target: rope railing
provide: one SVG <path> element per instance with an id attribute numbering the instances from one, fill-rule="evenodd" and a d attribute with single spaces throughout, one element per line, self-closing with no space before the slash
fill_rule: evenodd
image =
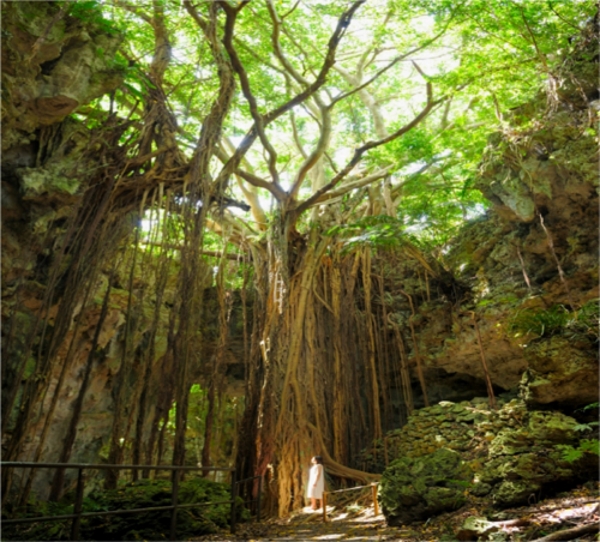
<path id="1" fill-rule="evenodd" d="M 238 482 L 235 478 L 236 469 L 226 467 L 201 467 L 166 465 L 124 465 L 102 464 L 65 463 L 7 462 L 0 462 L 0 468 L 39 468 L 78 469 L 78 474 L 73 513 L 56 516 L 43 516 L 28 518 L 2 519 L 4 525 L 25 523 L 58 521 L 72 519 L 70 540 L 79 540 L 81 518 L 103 516 L 133 514 L 142 512 L 171 510 L 170 540 L 176 540 L 177 516 L 178 509 L 212 506 L 220 504 L 230 504 L 230 531 L 234 533 L 236 521 L 235 503 L 239 485 L 249 480 L 260 479 L 257 500 L 257 520 L 260 521 L 260 492 L 262 488 L 262 476 L 249 478 Z M 172 478 L 171 505 L 121 510 L 83 512 L 83 500 L 85 485 L 84 472 L 86 470 L 161 470 L 172 471 Z M 179 478 L 181 471 L 208 471 L 231 472 L 231 499 L 225 501 L 184 504 L 178 504 Z"/>
<path id="2" fill-rule="evenodd" d="M 323 521 L 326 522 L 328 521 L 327 516 L 327 495 L 352 491 L 368 488 L 370 487 L 372 491 L 372 496 L 374 507 L 374 514 L 375 516 L 379 515 L 379 509 L 377 497 L 377 487 L 380 482 L 374 482 L 368 485 L 359 486 L 331 491 L 327 492 L 323 492 L 323 501 L 322 505 L 323 511 Z"/>

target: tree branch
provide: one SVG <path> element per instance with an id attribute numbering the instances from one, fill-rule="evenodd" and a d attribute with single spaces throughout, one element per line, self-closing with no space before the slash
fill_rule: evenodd
<path id="1" fill-rule="evenodd" d="M 271 192 L 276 199 L 281 202 L 285 200 L 288 196 L 286 192 L 279 186 L 277 185 L 241 169 L 237 169 L 234 173 L 242 178 L 254 186 L 267 189 L 270 193 Z"/>
<path id="2" fill-rule="evenodd" d="M 268 166 L 270 174 L 274 184 L 280 188 L 279 175 L 276 167 L 277 157 L 277 153 L 266 136 L 264 118 L 259 112 L 256 99 L 250 88 L 250 82 L 246 70 L 241 62 L 233 44 L 233 25 L 239 11 L 251 0 L 243 0 L 235 10 L 224 0 L 218 1 L 226 12 L 227 20 L 232 22 L 227 25 L 224 37 L 223 42 L 231 61 L 233 68 L 238 76 L 244 96 L 249 106 L 251 115 L 254 121 L 254 126 L 262 144 L 268 154 Z"/>
<path id="3" fill-rule="evenodd" d="M 299 205 L 294 210 L 294 214 L 296 219 L 307 209 L 311 206 L 324 194 L 333 188 L 345 177 L 350 173 L 359 162 L 365 152 L 394 140 L 406 133 L 416 126 L 428 116 L 435 106 L 447 99 L 446 96 L 437 100 L 433 100 L 433 92 L 431 83 L 427 82 L 427 103 L 423 109 L 413 120 L 396 131 L 387 137 L 374 141 L 369 141 L 362 146 L 354 150 L 353 156 L 349 163 L 328 183 Z"/>
<path id="4" fill-rule="evenodd" d="M 352 190 L 360 188 L 388 176 L 393 169 L 397 167 L 397 164 L 392 164 L 383 169 L 369 175 L 345 184 L 336 190 L 330 191 L 324 194 L 313 203 L 313 205 L 322 203 L 334 198 L 341 196 Z"/>
<path id="5" fill-rule="evenodd" d="M 235 81 L 231 67 L 222 51 L 217 34 L 217 13 L 218 3 L 210 4 L 210 21 L 206 22 L 199 15 L 189 0 L 184 0 L 184 7 L 200 27 L 205 35 L 216 63 L 220 83 L 217 97 L 213 103 L 209 113 L 204 120 L 196 149 L 191 163 L 190 174 L 193 182 L 204 183 L 208 190 L 209 169 L 210 161 L 217 148 L 221 133 L 223 123 L 229 110 L 235 89 Z M 226 18 L 225 33 L 232 33 L 235 19 Z M 213 188 L 221 188 L 213 184 Z"/>
<path id="6" fill-rule="evenodd" d="M 266 229 L 268 222 L 257 193 L 256 186 L 250 183 L 245 183 L 238 173 L 235 177 L 238 184 L 251 208 L 252 215 L 261 230 Z M 224 164 L 228 161 L 229 157 L 225 148 L 226 146 L 231 153 L 235 152 L 235 148 L 228 138 L 223 138 L 220 145 L 216 148 L 215 153 L 219 160 Z M 246 160 L 244 160 L 246 170 L 253 174 L 253 169 L 251 164 Z"/>
<path id="7" fill-rule="evenodd" d="M 298 139 L 295 125 L 293 129 L 296 143 L 305 158 L 304 162 L 300 167 L 290 190 L 290 199 L 294 199 L 297 195 L 300 188 L 307 174 L 315 165 L 328 147 L 331 133 L 331 116 L 329 110 L 323 103 L 316 92 L 313 98 L 319 109 L 321 116 L 321 128 L 319 140 L 313 151 L 307 158 Z M 273 5 L 273 0 L 268 0 L 267 4 L 273 25 L 272 37 L 272 42 L 275 53 L 278 59 L 290 75 L 301 85 L 305 87 L 310 83 L 300 74 L 295 69 L 285 56 L 280 45 L 279 38 L 281 22 Z"/>
<path id="8" fill-rule="evenodd" d="M 306 159 L 308 155 L 304 149 L 300 140 L 297 128 L 296 121 L 294 113 L 292 108 L 290 111 L 290 118 L 292 130 L 293 138 L 296 145 L 302 157 Z"/>
<path id="9" fill-rule="evenodd" d="M 262 117 L 261 129 L 282 115 L 311 96 L 325 83 L 327 76 L 335 61 L 337 48 L 352 18 L 357 10 L 366 0 L 356 0 L 339 18 L 336 28 L 329 41 L 327 53 L 321 69 L 315 81 L 306 89 L 284 104 L 268 113 Z M 249 130 L 231 158 L 222 169 L 215 182 L 220 185 L 226 184 L 230 175 L 236 171 L 242 158 L 258 136 L 258 127 L 256 121 Z"/>
<path id="10" fill-rule="evenodd" d="M 332 102 L 329 107 L 333 107 L 338 102 L 356 93 L 361 91 L 372 83 L 399 62 L 405 59 L 409 56 L 423 49 L 436 41 L 446 32 L 448 25 L 446 25 L 439 33 L 423 44 L 412 49 L 406 53 L 395 58 L 385 66 L 379 70 L 370 78 L 355 88 L 336 97 Z M 336 68 L 346 79 L 348 76 L 348 72 L 340 68 Z M 356 81 L 346 80 L 353 84 L 357 84 Z M 360 81 L 362 77 L 357 80 Z"/>
<path id="11" fill-rule="evenodd" d="M 600 522 L 596 522 L 591 524 L 581 525 L 569 529 L 561 530 L 533 541 L 534 542 L 558 542 L 571 540 L 583 535 L 588 534 L 598 533 L 600 529 Z"/>

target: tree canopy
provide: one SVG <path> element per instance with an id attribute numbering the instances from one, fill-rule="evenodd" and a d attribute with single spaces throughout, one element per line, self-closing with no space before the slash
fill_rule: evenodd
<path id="1" fill-rule="evenodd" d="M 319 2 L 315 1 L 217 2 L 158 1 L 147 3 L 109 2 L 75 2 L 70 14 L 83 18 L 96 17 L 106 27 L 125 34 L 115 64 L 125 71 L 124 82 L 111 98 L 102 98 L 88 114 L 97 122 L 111 110 L 124 117 L 143 119 L 145 98 L 151 90 L 163 93 L 175 124 L 170 142 L 190 161 L 213 129 L 217 143 L 204 172 L 214 193 L 251 205 L 251 216 L 229 207 L 218 215 L 218 222 L 246 237 L 265 230 L 278 212 L 300 229 L 316 221 L 326 227 L 381 213 L 397 218 L 403 230 L 442 244 L 458 223 L 483 211 L 484 202 L 471 183 L 488 133 L 503 127 L 505 111 L 527 102 L 544 84 L 561 86 L 553 75 L 557 56 L 569 50 L 571 37 L 593 13 L 593 2 L 441 1 Z M 150 153 L 161 151 L 156 141 L 146 150 Z"/>

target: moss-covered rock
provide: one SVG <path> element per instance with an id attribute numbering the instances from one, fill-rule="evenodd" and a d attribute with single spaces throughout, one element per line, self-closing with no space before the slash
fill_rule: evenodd
<path id="1" fill-rule="evenodd" d="M 597 469 L 597 462 L 579 462 L 568 463 L 560 451 L 560 446 L 575 444 L 580 437 L 577 432 L 578 425 L 576 420 L 559 412 L 534 411 L 529 413 L 526 425 L 516 428 L 507 427 L 499 432 L 489 445 L 489 455 L 491 461 L 484 462 L 476 477 L 483 482 L 493 485 L 492 495 L 495 506 L 504 507 L 525 504 L 532 499 L 537 499 L 541 493 L 550 493 L 561 487 L 571 486 L 593 474 Z"/>
<path id="2" fill-rule="evenodd" d="M 406 458 L 397 459 L 384 471 L 379 488 L 379 500 L 389 525 L 399 525 L 421 520 L 443 512 L 460 508 L 465 503 L 465 488 L 471 484 L 473 471 L 462 459 L 459 453 L 449 449 L 442 448 L 429 455 L 414 459 Z"/>
<path id="3" fill-rule="evenodd" d="M 103 19 L 100 13 L 90 10 L 86 17 L 74 16 L 71 10 L 63 13 L 59 4 L 54 2 L 11 2 L 2 4 L 3 30 L 2 34 L 3 56 L 2 70 L 3 100 L 2 119 L 3 123 L 2 144 L 3 151 L 19 145 L 30 145 L 29 137 L 37 128 L 59 122 L 81 105 L 117 88 L 123 79 L 123 69 L 115 63 L 115 54 L 123 37 L 115 29 L 107 28 L 109 22 Z"/>
<path id="4" fill-rule="evenodd" d="M 553 336 L 546 340 L 531 343 L 523 351 L 530 367 L 524 375 L 521 384 L 523 396 L 527 403 L 533 406 L 551 403 L 558 403 L 568 405 L 579 405 L 583 403 L 591 403 L 597 400 L 599 380 L 598 363 L 598 351 L 597 346 L 590 337 L 583 336 L 577 341 L 577 337 Z"/>
<path id="5" fill-rule="evenodd" d="M 444 491 L 439 495 L 431 488 L 441 487 L 448 490 L 447 481 L 461 479 L 452 470 L 462 460 L 467 462 L 473 473 L 472 483 L 468 484 L 468 493 L 474 497 L 489 497 L 497 508 L 519 505 L 576 485 L 584 480 L 596 478 L 598 470 L 598 457 L 589 450 L 568 462 L 565 455 L 565 448 L 577 450 L 582 438 L 594 438 L 591 427 L 585 433 L 585 427 L 572 417 L 556 411 L 528 411 L 523 400 L 498 401 L 500 408 L 494 411 L 482 397 L 471 401 L 456 404 L 447 401 L 416 411 L 402 429 L 388 433 L 385 439 L 387 453 L 393 463 L 384 471 L 380 500 L 385 513 L 390 522 L 403 523 L 439 513 L 448 497 L 452 504 L 459 504 L 462 500 L 452 501 L 454 494 Z M 436 453 L 427 452 L 430 448 L 439 449 Z M 376 455 L 383 457 L 383 451 Z"/>

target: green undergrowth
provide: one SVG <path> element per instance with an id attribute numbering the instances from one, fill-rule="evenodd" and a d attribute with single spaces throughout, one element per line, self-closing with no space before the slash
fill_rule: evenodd
<path id="1" fill-rule="evenodd" d="M 183 540 L 202 535 L 215 533 L 230 526 L 230 504 L 224 501 L 230 500 L 230 488 L 228 484 L 217 483 L 201 478 L 193 478 L 180 482 L 178 504 L 206 503 L 205 506 L 177 510 L 177 540 Z M 113 515 L 82 518 L 79 539 L 99 541 L 130 540 L 169 540 L 172 510 L 157 510 L 124 515 Z M 114 490 L 94 491 L 83 499 L 83 513 L 165 506 L 171 505 L 171 482 L 166 480 L 144 480 L 126 484 Z M 29 523 L 15 526 L 4 524 L 2 540 L 70 540 L 72 519 L 62 521 Z M 61 502 L 30 501 L 25 509 L 11 514 L 11 518 L 24 517 L 55 516 L 73 513 L 74 494 L 70 493 Z M 236 504 L 236 521 L 247 521 L 250 516 L 239 498 Z M 3 511 L 3 519 L 8 518 Z"/>
<path id="2" fill-rule="evenodd" d="M 516 336 L 528 334 L 539 337 L 547 337 L 559 334 L 568 335 L 581 334 L 587 335 L 598 340 L 599 308 L 597 301 L 591 301 L 584 305 L 578 310 L 574 311 L 568 310 L 564 305 L 555 305 L 545 310 L 541 309 L 528 308 L 515 312 L 508 321 L 508 330 Z"/>
<path id="3" fill-rule="evenodd" d="M 572 463 L 581 459 L 586 453 L 600 456 L 600 442 L 598 439 L 598 434 L 599 422 L 597 421 L 591 421 L 587 423 L 581 423 L 575 426 L 575 430 L 589 438 L 585 438 L 581 439 L 577 446 L 569 445 L 557 445 L 556 448 L 560 450 L 565 461 Z M 600 404 L 596 402 L 579 409 L 575 412 L 583 412 L 590 411 L 595 413 L 597 419 L 598 411 Z"/>

